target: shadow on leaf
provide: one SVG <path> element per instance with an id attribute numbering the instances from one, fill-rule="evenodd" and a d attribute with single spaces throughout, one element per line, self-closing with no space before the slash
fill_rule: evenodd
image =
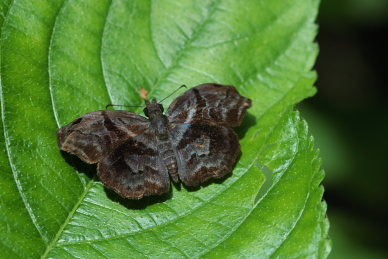
<path id="1" fill-rule="evenodd" d="M 172 195 L 172 191 L 171 190 L 167 193 L 160 195 L 156 196 L 147 196 L 142 198 L 138 200 L 135 200 L 124 198 L 118 194 L 114 191 L 106 187 L 104 187 L 104 189 L 106 193 L 108 198 L 115 202 L 117 202 L 129 209 L 140 210 L 144 209 L 149 206 L 154 204 L 166 202 L 164 201 L 171 199 Z"/>
<path id="2" fill-rule="evenodd" d="M 239 138 L 240 139 L 244 138 L 245 135 L 248 129 L 252 126 L 256 124 L 256 117 L 249 113 L 247 113 L 246 116 L 243 121 L 241 125 L 235 128 L 234 129 L 234 130 L 237 134 Z"/>
<path id="3" fill-rule="evenodd" d="M 63 151 L 61 151 L 62 156 L 68 164 L 69 164 L 79 173 L 85 174 L 91 181 L 94 177 L 96 173 L 97 168 L 96 164 L 88 164 L 84 162 L 76 156 Z"/>
<path id="4" fill-rule="evenodd" d="M 231 172 L 218 179 L 210 179 L 197 186 L 187 186 L 183 184 L 182 184 L 187 191 L 192 192 L 197 191 L 201 188 L 207 187 L 208 186 L 212 184 L 221 184 L 228 178 L 232 175 L 232 172 Z M 239 157 L 237 160 L 238 161 Z"/>

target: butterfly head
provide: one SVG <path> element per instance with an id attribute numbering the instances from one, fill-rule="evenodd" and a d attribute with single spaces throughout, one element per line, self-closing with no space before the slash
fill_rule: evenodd
<path id="1" fill-rule="evenodd" d="M 147 100 L 145 101 L 146 103 L 146 107 L 143 111 L 146 116 L 148 117 L 158 114 L 163 114 L 164 110 L 163 105 L 157 102 L 156 99 L 152 99 L 151 101 Z"/>

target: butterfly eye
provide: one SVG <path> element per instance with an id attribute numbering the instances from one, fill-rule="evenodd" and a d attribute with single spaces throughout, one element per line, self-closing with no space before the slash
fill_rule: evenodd
<path id="1" fill-rule="evenodd" d="M 163 112 L 164 112 L 164 108 L 162 104 L 158 104 L 159 109 Z"/>
<path id="2" fill-rule="evenodd" d="M 144 108 L 143 111 L 145 115 L 145 116 L 149 117 L 148 110 L 147 108 Z"/>

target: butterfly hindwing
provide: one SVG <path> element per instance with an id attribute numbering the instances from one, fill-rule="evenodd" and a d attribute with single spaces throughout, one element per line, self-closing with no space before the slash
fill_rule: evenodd
<path id="1" fill-rule="evenodd" d="M 172 141 L 177 155 L 178 171 L 180 179 L 185 185 L 192 186 L 198 185 L 212 178 L 220 178 L 231 172 L 237 158 L 240 153 L 240 145 L 236 134 L 231 128 L 212 124 L 181 124 L 172 128 Z"/>
<path id="2" fill-rule="evenodd" d="M 122 196 L 128 198 L 135 199 L 139 199 L 144 196 L 155 195 L 159 195 L 169 191 L 170 185 L 168 171 L 155 148 L 155 143 L 150 139 L 148 143 L 144 141 L 140 142 L 133 140 L 129 140 L 116 149 L 108 156 L 101 161 L 98 165 L 98 175 L 101 181 L 108 187 L 114 190 Z"/>

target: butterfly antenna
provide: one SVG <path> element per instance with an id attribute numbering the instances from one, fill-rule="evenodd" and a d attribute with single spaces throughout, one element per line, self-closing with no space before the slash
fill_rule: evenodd
<path id="1" fill-rule="evenodd" d="M 105 108 L 107 111 L 109 107 L 119 106 L 120 107 L 126 107 L 133 108 L 137 108 L 141 107 L 142 108 L 146 106 L 135 106 L 123 105 L 109 104 L 108 105 L 107 104 Z"/>
<path id="2" fill-rule="evenodd" d="M 164 101 L 164 100 L 168 98 L 174 94 L 179 90 L 182 88 L 187 88 L 187 86 L 186 85 L 182 85 L 179 87 L 166 97 L 164 98 L 160 101 L 158 102 L 160 103 Z"/>

